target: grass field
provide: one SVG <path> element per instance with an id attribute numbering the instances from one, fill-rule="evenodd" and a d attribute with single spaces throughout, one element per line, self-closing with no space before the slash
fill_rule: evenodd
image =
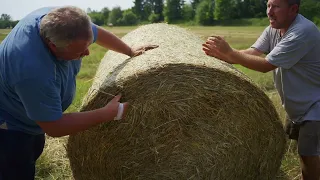
<path id="1" fill-rule="evenodd" d="M 48 137 L 45 149 L 43 154 L 37 162 L 37 175 L 36 179 L 54 180 L 59 179 L 71 179 L 72 174 L 71 173 L 69 164 L 66 155 L 64 145 L 66 141 L 66 137 L 58 138 L 52 138 Z M 264 27 L 255 27 L 251 26 L 245 27 L 208 27 L 192 26 L 188 27 L 182 26 L 198 35 L 204 40 L 209 36 L 214 34 L 224 36 L 226 40 L 230 43 L 232 47 L 239 49 L 247 48 L 251 46 L 263 31 Z M 66 112 L 72 112 L 77 110 L 81 104 L 82 97 L 84 96 L 91 84 L 100 61 L 106 52 L 107 50 L 102 48 L 95 44 L 90 47 L 90 55 L 84 58 L 83 61 L 82 68 L 77 78 L 77 94 L 73 103 Z M 284 119 L 285 114 L 281 106 L 278 95 L 274 89 L 271 72 L 267 73 L 259 73 L 239 66 L 235 66 L 241 71 L 248 75 L 254 82 L 266 92 L 274 103 L 282 119 Z M 300 178 L 299 171 L 299 161 L 296 154 L 295 143 L 288 141 L 288 150 L 282 162 L 281 170 L 278 179 L 285 180 L 292 180 Z M 106 29 L 121 37 L 132 30 L 137 27 L 119 27 L 107 28 Z M 0 30 L 0 42 L 10 31 L 8 30 Z"/>

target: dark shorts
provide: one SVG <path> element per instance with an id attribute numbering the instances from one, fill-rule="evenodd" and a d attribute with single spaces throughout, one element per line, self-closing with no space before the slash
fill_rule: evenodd
<path id="1" fill-rule="evenodd" d="M 296 140 L 298 144 L 298 153 L 303 156 L 320 156 L 320 121 L 305 121 L 299 124 L 296 124 L 288 120 L 286 124 L 286 132 L 288 135 L 290 140 L 291 139 Z"/>
<path id="2" fill-rule="evenodd" d="M 22 132 L 12 131 L 0 129 L 0 180 L 34 180 L 35 172 L 35 163 L 38 158 L 41 154 L 43 150 L 45 142 L 45 135 L 34 135 L 26 134 Z"/>

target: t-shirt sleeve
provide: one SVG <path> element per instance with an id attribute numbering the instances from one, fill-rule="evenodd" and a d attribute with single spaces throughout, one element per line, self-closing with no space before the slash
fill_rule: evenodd
<path id="1" fill-rule="evenodd" d="M 97 39 L 97 26 L 93 23 L 91 23 L 93 35 L 93 43 L 95 43 Z"/>
<path id="2" fill-rule="evenodd" d="M 42 80 L 28 79 L 30 80 L 25 80 L 16 84 L 14 88 L 22 103 L 26 111 L 27 115 L 31 120 L 38 121 L 52 121 L 60 119 L 62 116 L 62 112 L 61 99 L 59 91 L 55 87 L 55 83 L 51 80 Z"/>
<path id="3" fill-rule="evenodd" d="M 290 68 L 294 65 L 301 59 L 314 47 L 314 43 L 313 42 L 308 40 L 308 37 L 302 33 L 296 32 L 291 32 L 282 39 L 275 47 L 266 57 L 266 58 L 269 62 L 270 63 L 278 67 L 281 67 L 285 69 L 289 69 Z"/>
<path id="4" fill-rule="evenodd" d="M 251 47 L 252 48 L 256 49 L 265 53 L 271 52 L 270 51 L 270 40 L 269 33 L 270 27 L 267 27 L 260 36 L 257 40 Z"/>

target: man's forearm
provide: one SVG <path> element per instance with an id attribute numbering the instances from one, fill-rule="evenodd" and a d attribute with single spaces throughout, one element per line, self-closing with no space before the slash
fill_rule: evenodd
<path id="1" fill-rule="evenodd" d="M 75 134 L 76 133 L 87 129 L 97 125 L 103 122 L 110 121 L 114 119 L 114 117 L 109 115 L 110 116 L 106 116 L 106 110 L 102 109 L 96 109 L 96 110 L 84 112 L 71 113 L 65 114 L 58 120 L 50 122 L 38 122 L 38 123 L 45 132 L 46 133 L 50 136 L 55 137 L 59 137 L 67 135 Z"/>
<path id="2" fill-rule="evenodd" d="M 96 43 L 103 47 L 120 53 L 125 54 L 131 57 L 132 56 L 132 52 L 131 47 L 130 47 L 126 44 L 119 38 L 110 32 L 107 31 L 100 27 L 96 27 L 98 28 L 98 35 Z"/>
<path id="3" fill-rule="evenodd" d="M 236 50 L 234 50 L 228 54 L 227 57 L 227 58 L 232 60 L 235 64 L 239 64 L 250 69 L 261 72 L 267 72 L 272 70 L 276 68 L 276 67 L 271 64 L 265 59 L 261 57 L 254 55 L 249 54 Z"/>
<path id="4" fill-rule="evenodd" d="M 250 49 L 245 49 L 243 50 L 238 50 L 239 52 L 251 55 L 256 55 L 252 53 L 254 52 Z"/>
<path id="5" fill-rule="evenodd" d="M 239 52 L 251 55 L 260 56 L 264 53 L 263 52 L 258 50 L 259 49 L 251 48 L 247 48 L 249 49 L 239 50 Z"/>

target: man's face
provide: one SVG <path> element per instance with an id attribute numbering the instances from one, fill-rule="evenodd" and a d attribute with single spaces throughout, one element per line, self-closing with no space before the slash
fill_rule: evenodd
<path id="1" fill-rule="evenodd" d="M 267 13 L 270 23 L 271 27 L 272 27 L 276 29 L 284 29 L 289 27 L 291 22 L 292 17 L 294 17 L 297 12 L 298 5 L 297 7 L 296 3 L 295 5 L 289 5 L 289 4 L 287 0 L 268 0 L 267 7 Z"/>
<path id="2" fill-rule="evenodd" d="M 89 55 L 89 51 L 88 48 L 91 43 L 91 41 L 80 40 L 70 43 L 66 48 L 62 49 L 56 49 L 55 54 L 56 58 L 62 60 L 75 60 L 80 59 L 85 56 Z"/>

